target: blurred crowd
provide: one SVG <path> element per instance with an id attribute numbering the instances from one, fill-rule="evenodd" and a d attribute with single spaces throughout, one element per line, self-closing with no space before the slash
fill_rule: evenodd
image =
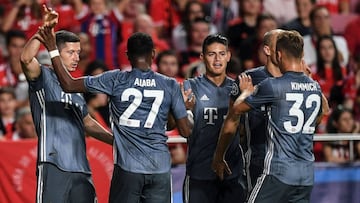
<path id="1" fill-rule="evenodd" d="M 167 76 L 176 78 L 178 82 L 204 73 L 205 67 L 199 57 L 202 50 L 203 39 L 210 34 L 221 33 L 229 39 L 232 58 L 227 68 L 228 77 L 234 78 L 245 70 L 266 64 L 266 58 L 262 50 L 263 37 L 266 32 L 278 28 L 298 31 L 304 38 L 304 60 L 311 69 L 313 78 L 319 82 L 324 94 L 328 99 L 332 110 L 330 115 L 326 116 L 318 127 L 317 133 L 360 133 L 360 109 L 360 1 L 354 0 L 0 0 L 0 140 L 16 140 L 36 137 L 28 99 L 28 85 L 21 68 L 20 57 L 23 48 L 28 39 L 37 31 L 42 22 L 42 3 L 52 8 L 60 14 L 59 23 L 56 27 L 57 31 L 64 29 L 77 33 L 81 39 L 81 49 L 79 65 L 73 76 L 96 75 L 107 70 L 118 69 L 126 71 L 131 68 L 126 55 L 126 41 L 133 32 L 144 32 L 150 34 L 153 38 L 157 53 L 152 69 Z M 349 161 L 349 141 L 334 141 L 314 144 L 316 159 L 340 163 Z M 105 127 L 109 128 L 107 95 L 99 94 L 84 94 L 90 114 Z M 36 57 L 40 63 L 51 65 L 51 60 L 44 46 Z M 186 147 L 179 145 L 170 146 L 170 150 L 176 149 L 175 153 L 186 153 Z M 175 155 L 179 159 L 185 162 L 187 156 Z M 355 142 L 355 151 L 360 151 L 360 144 Z M 171 131 L 168 136 L 177 135 L 177 131 Z"/>

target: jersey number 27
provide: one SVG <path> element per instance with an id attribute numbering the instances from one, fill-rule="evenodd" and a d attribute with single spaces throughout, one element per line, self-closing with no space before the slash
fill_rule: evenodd
<path id="1" fill-rule="evenodd" d="M 145 129 L 146 128 L 152 128 L 153 125 L 156 117 L 158 113 L 160 105 L 161 105 L 164 97 L 164 91 L 162 90 L 144 90 L 143 93 L 137 89 L 133 88 L 127 88 L 123 93 L 121 97 L 121 101 L 129 101 L 130 97 L 133 96 L 134 98 L 132 102 L 128 107 L 122 114 L 120 117 L 120 125 L 131 127 L 140 127 L 140 120 L 136 119 L 130 119 L 131 115 L 135 112 L 140 105 L 143 99 L 143 97 L 151 97 L 155 98 L 152 104 L 151 109 L 144 124 Z"/>

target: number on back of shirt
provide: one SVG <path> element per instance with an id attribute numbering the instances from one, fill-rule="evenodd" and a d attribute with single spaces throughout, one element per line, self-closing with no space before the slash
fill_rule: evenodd
<path id="1" fill-rule="evenodd" d="M 305 108 L 308 109 L 314 107 L 314 109 L 311 114 L 309 118 L 305 121 L 303 109 L 300 108 L 304 101 L 304 95 L 300 93 L 286 93 L 286 101 L 294 101 L 293 105 L 292 106 L 289 110 L 289 115 L 297 118 L 297 123 L 293 126 L 291 121 L 288 121 L 284 122 L 284 127 L 287 132 L 292 133 L 297 133 L 301 131 L 305 134 L 313 134 L 315 131 L 315 119 L 316 119 L 320 109 L 321 104 L 321 100 L 320 96 L 316 94 L 312 94 L 307 97 L 305 101 Z"/>
<path id="2" fill-rule="evenodd" d="M 134 88 L 127 88 L 123 93 L 121 97 L 121 101 L 124 102 L 129 101 L 130 97 L 134 98 L 132 102 L 128 107 L 122 114 L 119 119 L 120 125 L 131 127 L 140 127 L 140 120 L 136 119 L 132 119 L 130 118 L 137 109 L 141 104 L 143 100 L 143 97 L 151 97 L 155 98 L 152 104 L 151 109 L 144 124 L 145 129 L 146 128 L 152 128 L 153 125 L 158 113 L 160 106 L 162 103 L 164 96 L 164 91 L 162 90 L 144 90 L 143 94 L 142 92 Z"/>

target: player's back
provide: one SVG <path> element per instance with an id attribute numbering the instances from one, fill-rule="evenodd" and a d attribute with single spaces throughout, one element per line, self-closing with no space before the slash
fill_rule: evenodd
<path id="1" fill-rule="evenodd" d="M 267 87 L 274 96 L 270 106 L 269 119 L 269 124 L 268 128 L 270 140 L 267 153 L 265 160 L 265 168 L 270 169 L 272 174 L 278 175 L 279 179 L 288 184 L 301 185 L 311 185 L 313 182 L 313 166 L 314 156 L 312 151 L 313 137 L 315 130 L 316 120 L 321 108 L 321 90 L 319 84 L 311 79 L 303 73 L 291 72 L 286 72 L 282 77 L 275 79 L 270 79 L 262 84 Z M 271 161 L 271 170 L 269 167 Z"/>
<path id="2" fill-rule="evenodd" d="M 94 92 L 99 91 L 107 93 L 110 97 L 110 104 L 111 122 L 112 122 L 117 153 L 116 161 L 124 170 L 140 173 L 160 173 L 167 172 L 170 168 L 170 158 L 166 141 L 167 137 L 165 133 L 168 114 L 170 109 L 177 119 L 186 117 L 186 112 L 179 86 L 175 79 L 150 71 L 142 71 L 134 67 L 130 72 L 122 72 L 118 70 L 107 72 L 99 77 L 91 77 L 85 82 L 88 89 Z"/>

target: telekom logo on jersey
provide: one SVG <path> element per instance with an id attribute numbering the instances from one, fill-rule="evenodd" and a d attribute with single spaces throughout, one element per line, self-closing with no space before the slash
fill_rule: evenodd
<path id="1" fill-rule="evenodd" d="M 214 125 L 215 124 L 215 120 L 218 119 L 218 109 L 214 107 L 205 107 L 204 110 L 204 120 L 207 120 L 207 123 L 206 124 Z M 225 116 L 224 114 L 223 119 L 225 119 L 226 115 Z"/>
<path id="2" fill-rule="evenodd" d="M 74 104 L 72 96 L 75 94 L 67 93 L 66 93 L 62 91 L 61 94 L 61 102 L 65 103 L 65 104 L 64 108 L 67 109 L 71 108 L 68 106 L 71 105 L 76 104 L 74 105 L 82 110 L 83 106 L 78 103 L 75 102 Z M 76 95 L 80 96 L 82 99 L 82 95 L 80 93 L 76 93 Z"/>

